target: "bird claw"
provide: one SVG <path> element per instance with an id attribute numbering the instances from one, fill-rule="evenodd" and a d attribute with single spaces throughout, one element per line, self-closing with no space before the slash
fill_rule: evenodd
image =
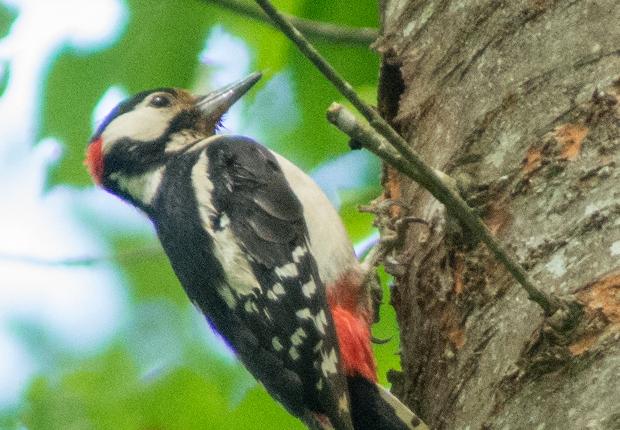
<path id="1" fill-rule="evenodd" d="M 378 228 L 380 237 L 378 243 L 372 248 L 363 264 L 365 270 L 374 270 L 380 264 L 385 262 L 386 256 L 395 249 L 402 245 L 408 226 L 413 223 L 418 223 L 428 225 L 427 221 L 417 217 L 405 215 L 405 216 L 395 219 L 390 216 L 390 210 L 395 204 L 402 208 L 408 213 L 409 207 L 399 200 L 384 199 L 379 201 L 375 200 L 370 205 L 358 207 L 360 211 L 375 214 L 375 218 L 373 225 Z"/>
<path id="2" fill-rule="evenodd" d="M 394 277 L 399 278 L 405 276 L 406 272 L 406 264 L 396 258 L 392 256 L 386 256 L 383 262 L 384 267 L 386 272 Z"/>
<path id="3" fill-rule="evenodd" d="M 428 226 L 428 222 L 420 218 L 406 215 L 397 219 L 393 219 L 389 211 L 395 204 L 407 212 L 411 209 L 400 200 L 385 199 L 372 201 L 370 205 L 358 207 L 361 212 L 371 213 L 375 215 L 374 226 L 378 228 L 380 237 L 377 243 L 368 253 L 362 264 L 363 283 L 373 301 L 375 317 L 375 322 L 379 321 L 378 309 L 381 302 L 382 292 L 380 284 L 377 279 L 376 271 L 379 265 L 383 264 L 386 272 L 395 277 L 403 277 L 406 273 L 406 265 L 392 254 L 394 250 L 402 246 L 406 233 L 407 227 L 412 223 L 420 223 Z"/>
<path id="4" fill-rule="evenodd" d="M 390 336 L 386 338 L 380 338 L 373 336 L 371 337 L 371 341 L 373 344 L 377 344 L 380 345 L 385 344 L 391 341 L 393 337 L 394 336 Z"/>

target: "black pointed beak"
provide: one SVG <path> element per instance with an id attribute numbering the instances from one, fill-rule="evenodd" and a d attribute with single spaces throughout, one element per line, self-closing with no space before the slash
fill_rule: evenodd
<path id="1" fill-rule="evenodd" d="M 256 83 L 261 79 L 263 73 L 255 72 L 238 81 L 232 83 L 224 87 L 209 93 L 206 95 L 197 97 L 196 106 L 206 117 L 217 120 Z"/>

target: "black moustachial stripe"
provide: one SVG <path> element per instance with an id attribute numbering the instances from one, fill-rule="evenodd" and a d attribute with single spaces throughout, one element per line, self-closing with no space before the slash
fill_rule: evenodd
<path id="1" fill-rule="evenodd" d="M 181 112 L 173 118 L 165 132 L 157 139 L 147 142 L 138 141 L 128 138 L 119 139 L 109 150 L 105 157 L 104 166 L 103 185 L 112 191 L 117 193 L 123 190 L 118 190 L 109 174 L 111 172 L 118 172 L 125 176 L 139 175 L 145 173 L 154 168 L 165 164 L 170 156 L 166 152 L 166 147 L 172 135 L 178 132 L 190 129 L 199 119 L 200 114 L 195 110 L 186 110 Z M 127 199 L 133 204 L 140 204 L 127 195 L 120 196 Z"/>

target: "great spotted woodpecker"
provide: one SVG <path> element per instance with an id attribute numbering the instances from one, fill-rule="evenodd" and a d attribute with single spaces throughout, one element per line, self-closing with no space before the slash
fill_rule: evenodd
<path id="1" fill-rule="evenodd" d="M 363 274 L 338 214 L 315 183 L 291 162 L 248 138 L 215 134 L 222 115 L 262 77 L 258 72 L 246 78 L 204 96 L 194 96 L 181 89 L 163 88 L 142 92 L 116 106 L 99 127 L 88 146 L 86 164 L 96 184 L 143 210 L 150 217 L 174 270 L 190 299 L 230 345 L 247 368 L 286 409 L 314 429 L 417 429 L 417 418 L 385 389 L 377 385 L 376 367 L 371 348 L 372 299 L 362 282 Z"/>

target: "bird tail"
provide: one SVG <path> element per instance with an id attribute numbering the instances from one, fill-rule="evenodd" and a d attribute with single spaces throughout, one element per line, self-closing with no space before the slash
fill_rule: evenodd
<path id="1" fill-rule="evenodd" d="M 349 376 L 348 381 L 353 423 L 356 430 L 428 430 L 428 426 L 386 389 L 360 376 Z"/>

